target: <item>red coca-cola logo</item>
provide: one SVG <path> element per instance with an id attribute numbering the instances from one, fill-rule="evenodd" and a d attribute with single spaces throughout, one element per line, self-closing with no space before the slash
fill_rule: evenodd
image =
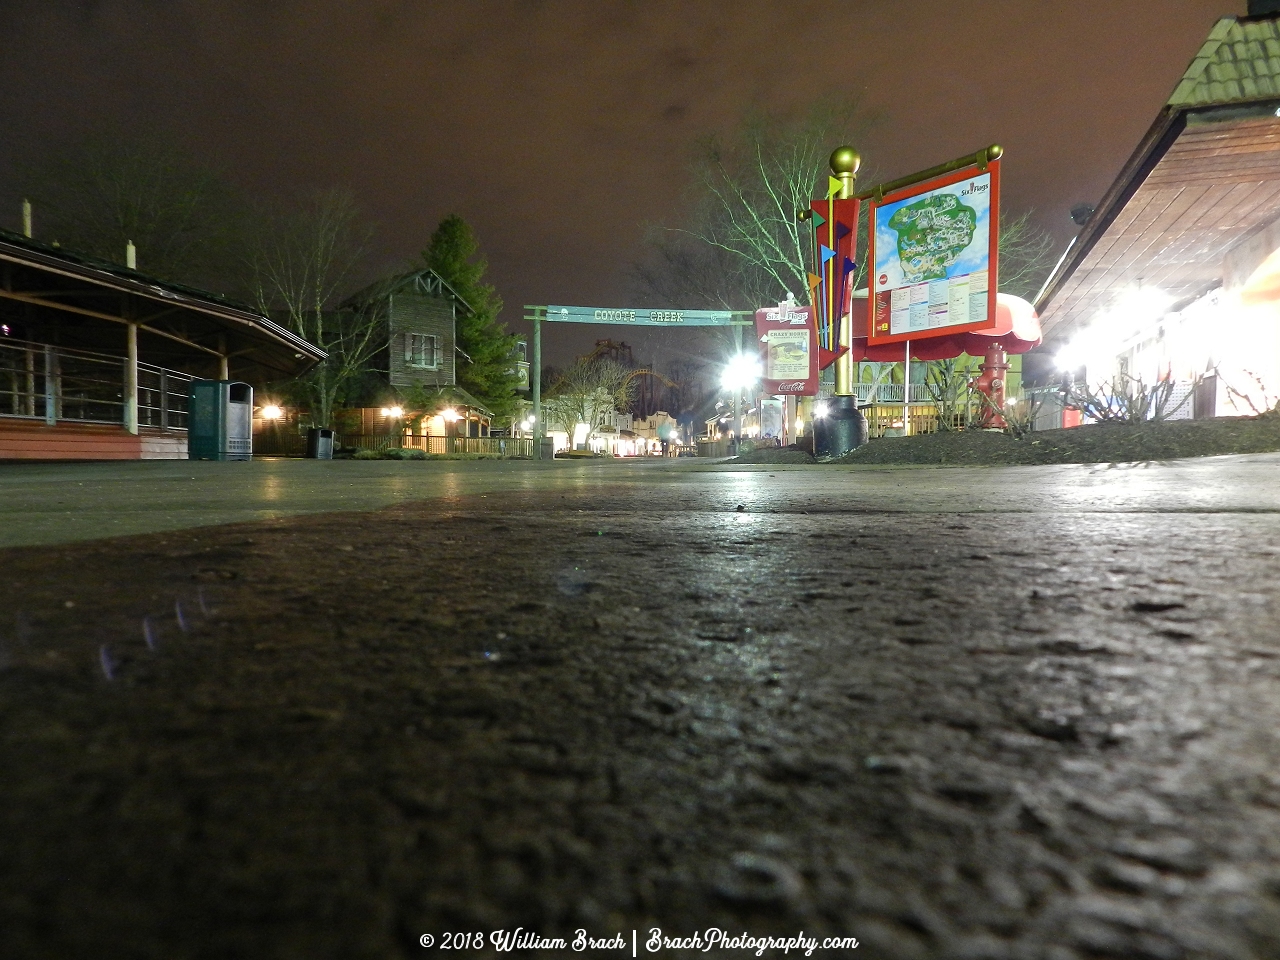
<path id="1" fill-rule="evenodd" d="M 807 381 L 796 381 L 794 382 L 783 382 L 778 385 L 777 389 L 779 393 L 800 392 L 804 390 L 807 385 Z"/>
<path id="2" fill-rule="evenodd" d="M 879 277 L 879 284 L 883 285 L 887 284 L 888 278 L 886 274 L 881 274 Z"/>

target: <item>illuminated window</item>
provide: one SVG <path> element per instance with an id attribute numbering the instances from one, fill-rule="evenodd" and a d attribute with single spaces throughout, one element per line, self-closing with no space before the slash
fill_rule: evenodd
<path id="1" fill-rule="evenodd" d="M 414 333 L 408 333 L 405 337 L 405 361 L 407 365 L 419 368 L 434 369 L 440 366 L 439 336 Z"/>

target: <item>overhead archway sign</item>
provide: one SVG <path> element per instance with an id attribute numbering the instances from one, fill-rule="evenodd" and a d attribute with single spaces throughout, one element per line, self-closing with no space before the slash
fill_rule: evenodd
<path id="1" fill-rule="evenodd" d="M 749 314 L 726 311 L 634 308 L 604 308 L 600 307 L 547 305 L 541 319 L 551 322 L 562 322 L 631 325 L 648 325 L 669 327 L 692 326 L 725 326 L 745 323 L 749 319 Z"/>
<path id="2" fill-rule="evenodd" d="M 544 435 L 541 404 L 541 322 L 561 322 L 629 326 L 657 326 L 670 328 L 724 326 L 736 327 L 740 336 L 741 328 L 753 324 L 753 313 L 746 311 L 730 311 L 572 306 L 558 305 L 526 305 L 525 320 L 531 323 L 533 335 L 533 374 L 531 378 L 536 456 L 542 457 L 541 439 Z"/>

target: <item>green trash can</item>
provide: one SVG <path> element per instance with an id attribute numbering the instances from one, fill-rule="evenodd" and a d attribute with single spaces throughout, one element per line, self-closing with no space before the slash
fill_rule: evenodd
<path id="1" fill-rule="evenodd" d="M 190 385 L 188 428 L 189 460 L 252 460 L 252 426 L 253 392 L 250 384 L 234 381 L 194 380 Z"/>

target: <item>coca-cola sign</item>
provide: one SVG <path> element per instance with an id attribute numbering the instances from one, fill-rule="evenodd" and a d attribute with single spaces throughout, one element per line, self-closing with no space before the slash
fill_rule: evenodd
<path id="1" fill-rule="evenodd" d="M 768 395 L 814 396 L 817 392 L 817 340 L 813 317 L 813 308 L 788 301 L 775 308 L 763 308 L 756 312 L 755 325 L 764 367 L 762 391 Z"/>

